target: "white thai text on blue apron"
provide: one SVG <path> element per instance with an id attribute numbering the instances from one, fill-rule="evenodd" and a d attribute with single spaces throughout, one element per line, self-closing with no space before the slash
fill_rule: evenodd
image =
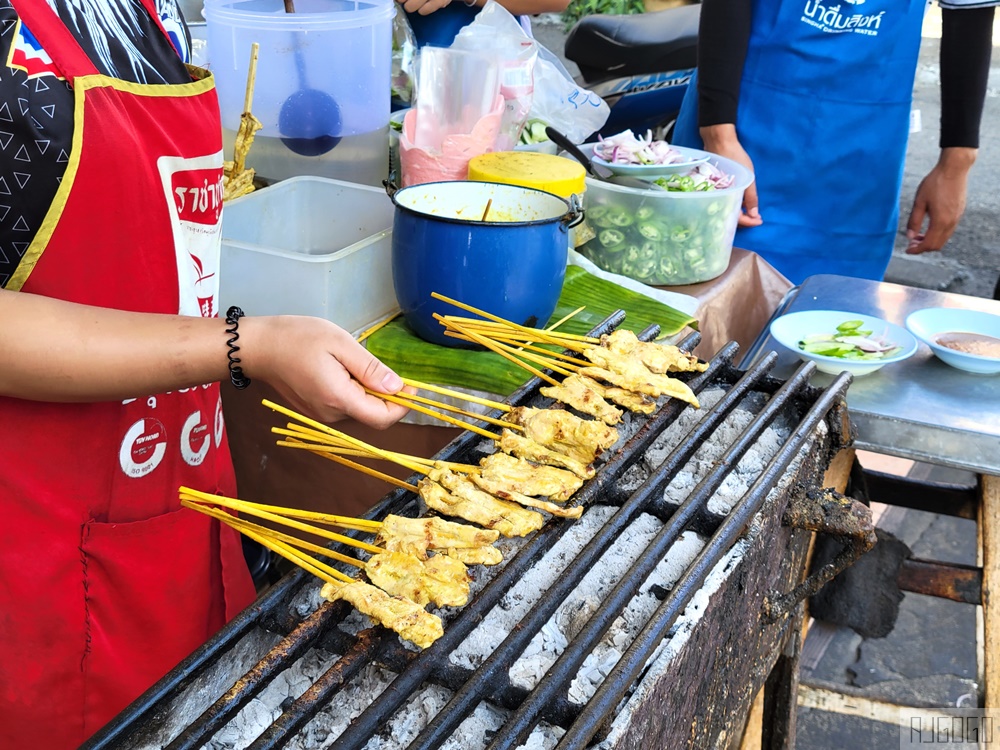
<path id="1" fill-rule="evenodd" d="M 885 11 L 874 14 L 855 13 L 848 15 L 841 13 L 841 7 L 839 3 L 830 7 L 823 4 L 822 0 L 807 0 L 801 20 L 805 23 L 828 33 L 836 33 L 851 32 L 876 37 Z M 854 4 L 861 4 L 863 0 Z"/>

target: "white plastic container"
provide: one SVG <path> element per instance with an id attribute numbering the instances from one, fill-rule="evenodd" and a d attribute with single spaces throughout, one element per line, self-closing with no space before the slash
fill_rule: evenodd
<path id="1" fill-rule="evenodd" d="M 385 175 L 387 162 L 386 133 L 390 110 L 392 0 L 296 0 L 294 13 L 286 13 L 282 0 L 206 0 L 204 10 L 207 28 L 208 63 L 214 75 L 220 104 L 226 153 L 230 153 L 243 109 L 252 43 L 260 44 L 252 111 L 264 126 L 257 134 L 246 163 L 264 178 L 278 180 L 303 175 L 323 176 L 378 186 Z"/>
<path id="2" fill-rule="evenodd" d="M 239 304 L 250 315 L 299 314 L 325 318 L 354 333 L 398 308 L 393 288 L 391 265 L 391 241 L 394 207 L 384 190 L 326 178 L 303 176 L 286 180 L 225 204 L 220 276 L 220 309 Z"/>

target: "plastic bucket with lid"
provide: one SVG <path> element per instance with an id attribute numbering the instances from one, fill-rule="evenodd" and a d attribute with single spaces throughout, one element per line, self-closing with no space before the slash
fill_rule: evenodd
<path id="1" fill-rule="evenodd" d="M 236 130 L 243 111 L 252 43 L 260 43 L 252 111 L 264 126 L 257 137 L 285 137 L 279 122 L 285 102 L 304 89 L 321 92 L 334 102 L 335 115 L 312 116 L 309 111 L 298 112 L 297 120 L 313 118 L 328 137 L 336 138 L 369 133 L 387 127 L 390 111 L 391 28 L 394 0 L 295 0 L 295 13 L 285 13 L 283 0 L 206 0 L 204 11 L 212 72 L 216 79 L 224 129 Z"/>

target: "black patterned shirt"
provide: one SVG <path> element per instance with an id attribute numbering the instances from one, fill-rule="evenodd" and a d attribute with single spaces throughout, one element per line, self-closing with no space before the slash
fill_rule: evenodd
<path id="1" fill-rule="evenodd" d="M 5 287 L 42 223 L 65 172 L 72 144 L 74 96 L 69 84 L 7 0 L 0 0 L 0 287 Z M 102 74 L 133 82 L 150 84 L 183 83 L 191 80 L 183 61 L 189 58 L 190 38 L 176 0 L 156 0 L 156 7 L 169 38 L 165 37 L 140 0 L 47 0 Z M 23 2 L 42 2 L 46 0 L 19 0 Z"/>

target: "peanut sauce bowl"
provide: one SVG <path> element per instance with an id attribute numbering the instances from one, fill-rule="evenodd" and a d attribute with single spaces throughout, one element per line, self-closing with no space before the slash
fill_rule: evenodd
<path id="1" fill-rule="evenodd" d="M 936 357 L 950 366 L 971 373 L 990 375 L 1000 373 L 1000 357 L 977 354 L 943 345 L 941 337 L 947 334 L 970 334 L 997 340 L 1000 347 L 1000 316 L 982 311 L 952 308 L 927 308 L 910 313 L 905 322 L 906 328 L 919 340 L 930 348 Z M 970 340 L 970 336 L 962 336 L 958 338 Z"/>

